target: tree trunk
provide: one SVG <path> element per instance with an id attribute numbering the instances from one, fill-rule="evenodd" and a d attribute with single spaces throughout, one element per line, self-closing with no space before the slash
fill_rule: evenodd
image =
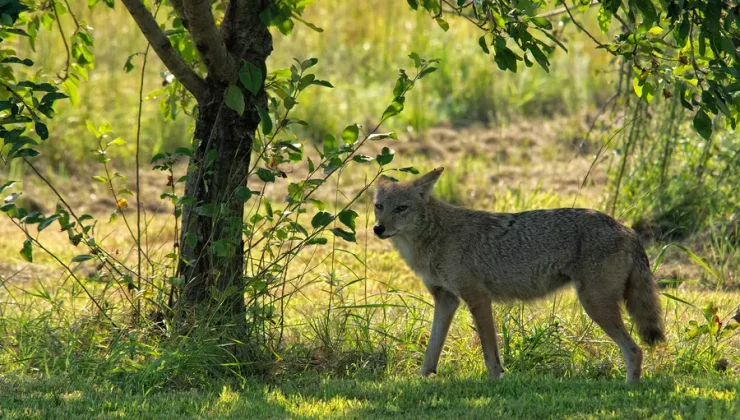
<path id="1" fill-rule="evenodd" d="M 190 313 L 206 304 L 209 317 L 216 316 L 219 322 L 239 327 L 245 324 L 244 281 L 244 250 L 243 231 L 244 203 L 234 195 L 238 187 L 246 187 L 253 139 L 260 121 L 258 109 L 267 107 L 267 98 L 264 90 L 265 62 L 272 50 L 272 38 L 267 28 L 259 19 L 259 14 L 267 2 L 262 0 L 232 0 L 229 4 L 220 32 L 229 54 L 238 66 L 244 59 L 263 71 L 263 88 L 254 96 L 241 86 L 245 102 L 245 110 L 242 116 L 222 103 L 227 83 L 210 75 L 206 80 L 208 88 L 208 103 L 200 102 L 194 137 L 199 145 L 189 164 L 185 193 L 192 201 L 183 206 L 180 272 L 184 282 L 177 304 L 178 314 Z M 208 45 L 196 44 L 202 57 L 208 57 Z M 239 85 L 235 79 L 232 84 Z"/>

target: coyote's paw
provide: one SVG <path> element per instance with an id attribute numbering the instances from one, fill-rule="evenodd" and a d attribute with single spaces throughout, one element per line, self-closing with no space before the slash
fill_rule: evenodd
<path id="1" fill-rule="evenodd" d="M 432 374 L 437 374 L 436 369 L 423 368 L 419 371 L 419 375 L 423 377 L 427 377 L 431 375 Z"/>

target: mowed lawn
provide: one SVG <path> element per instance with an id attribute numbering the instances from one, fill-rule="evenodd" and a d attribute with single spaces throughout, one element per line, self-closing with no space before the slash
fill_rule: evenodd
<path id="1" fill-rule="evenodd" d="M 453 418 L 460 419 L 483 418 L 524 419 L 562 418 L 677 419 L 727 419 L 740 418 L 740 381 L 735 377 L 725 375 L 658 377 L 648 378 L 638 385 L 626 385 L 621 379 L 569 378 L 520 374 L 509 375 L 497 382 L 466 376 L 464 372 L 444 372 L 442 376 L 427 379 L 398 377 L 371 379 L 324 379 L 316 376 L 285 378 L 277 384 L 251 382 L 241 389 L 220 385 L 211 391 L 125 392 L 110 384 L 74 384 L 61 381 L 34 380 L 14 381 L 6 378 L 0 382 L 0 418 L 80 419 L 128 417 L 142 419 L 227 418 L 403 418 Z"/>

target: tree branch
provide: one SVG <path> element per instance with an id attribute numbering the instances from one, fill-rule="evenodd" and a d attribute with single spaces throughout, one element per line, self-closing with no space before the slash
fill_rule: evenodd
<path id="1" fill-rule="evenodd" d="M 168 69 L 182 84 L 185 88 L 193 94 L 199 103 L 204 103 L 208 97 L 208 90 L 205 81 L 192 70 L 179 55 L 172 46 L 168 38 L 164 35 L 156 21 L 150 12 L 144 5 L 141 0 L 121 0 L 124 4 L 151 46 Z"/>
<path id="2" fill-rule="evenodd" d="M 237 65 L 233 57 L 229 54 L 220 32 L 216 26 L 211 9 L 211 3 L 207 0 L 182 0 L 184 11 L 188 19 L 189 29 L 200 56 L 208 71 L 209 75 L 222 82 L 230 83 L 237 79 Z"/>

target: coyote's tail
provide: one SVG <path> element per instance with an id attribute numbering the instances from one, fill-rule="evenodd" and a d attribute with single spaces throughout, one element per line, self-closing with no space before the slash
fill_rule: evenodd
<path id="1" fill-rule="evenodd" d="M 665 336 L 661 306 L 658 300 L 657 285 L 654 280 L 649 265 L 649 261 L 643 248 L 639 247 L 635 255 L 634 266 L 629 278 L 625 292 L 626 307 L 638 329 L 638 333 L 643 341 L 650 346 L 666 340 Z"/>

